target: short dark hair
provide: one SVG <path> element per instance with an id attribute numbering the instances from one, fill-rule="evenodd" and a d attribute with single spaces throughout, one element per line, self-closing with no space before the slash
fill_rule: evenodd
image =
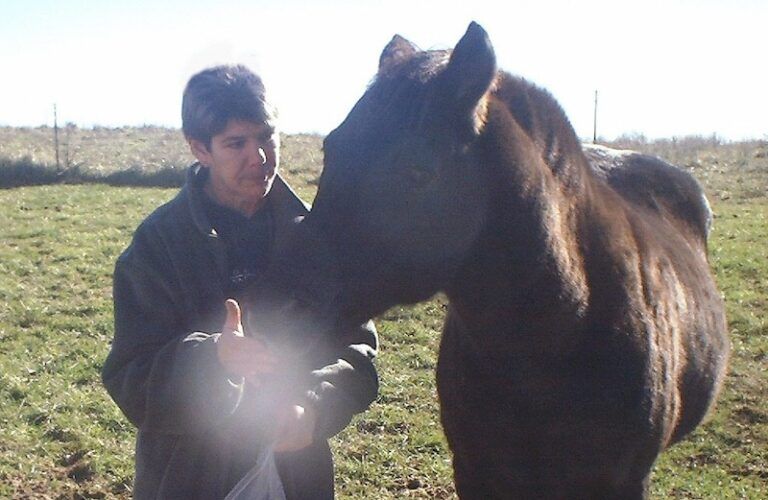
<path id="1" fill-rule="evenodd" d="M 203 70 L 191 77 L 184 91 L 182 103 L 182 129 L 186 138 L 200 141 L 210 148 L 212 137 L 222 132 L 230 120 L 236 119 L 259 123 L 271 123 L 275 121 L 277 113 L 273 106 L 267 101 L 265 88 L 261 78 L 243 65 L 222 65 Z"/>

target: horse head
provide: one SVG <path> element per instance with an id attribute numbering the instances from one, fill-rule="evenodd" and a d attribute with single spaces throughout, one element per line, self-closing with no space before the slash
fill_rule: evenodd
<path id="1" fill-rule="evenodd" d="M 360 321 L 376 316 L 396 304 L 419 302 L 444 289 L 468 257 L 485 223 L 488 207 L 487 178 L 477 165 L 476 142 L 485 124 L 488 94 L 497 76 L 495 55 L 485 30 L 473 22 L 452 51 L 422 51 L 398 35 L 383 50 L 376 78 L 345 119 L 324 141 L 324 167 L 311 213 L 298 225 L 293 239 L 280 253 L 264 283 L 250 300 L 258 310 L 253 316 L 261 322 L 272 315 L 285 331 L 288 322 L 317 330 L 330 327 L 338 316 Z M 259 329 L 270 329 L 269 321 Z"/>

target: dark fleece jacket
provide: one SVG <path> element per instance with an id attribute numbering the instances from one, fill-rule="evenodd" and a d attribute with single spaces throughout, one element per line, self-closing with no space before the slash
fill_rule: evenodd
<path id="1" fill-rule="evenodd" d="M 135 498 L 222 499 L 255 462 L 273 427 L 275 398 L 314 405 L 318 416 L 314 444 L 305 450 L 276 456 L 288 498 L 333 498 L 332 461 L 326 440 L 347 425 L 354 414 L 365 410 L 376 397 L 379 380 L 373 362 L 377 347 L 377 335 L 372 323 L 351 327 L 333 338 L 345 339 L 340 346 L 331 339 L 313 351 L 312 359 L 305 361 L 306 373 L 291 377 L 294 387 L 290 392 L 277 385 L 258 387 L 232 383 L 217 360 L 215 343 L 226 315 L 224 301 L 231 295 L 226 244 L 211 226 L 203 206 L 203 184 L 208 171 L 196 164 L 191 167 L 185 185 L 176 197 L 152 213 L 138 228 L 130 245 L 118 259 L 114 276 L 115 337 L 101 374 L 107 390 L 129 420 L 137 427 Z M 272 216 L 271 252 L 278 248 L 299 217 L 307 214 L 307 207 L 278 176 L 266 201 Z"/>

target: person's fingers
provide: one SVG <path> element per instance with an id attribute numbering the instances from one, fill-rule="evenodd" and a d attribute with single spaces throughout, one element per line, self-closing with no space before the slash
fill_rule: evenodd
<path id="1" fill-rule="evenodd" d="M 274 364 L 267 362 L 260 362 L 249 359 L 237 358 L 229 358 L 225 366 L 231 371 L 243 376 L 269 374 L 276 372 Z"/>
<path id="2" fill-rule="evenodd" d="M 217 352 L 218 357 L 223 366 L 232 374 L 245 377 L 255 375 L 273 373 L 276 367 L 276 361 L 266 344 L 261 340 L 251 337 L 245 337 L 243 333 L 241 310 L 236 300 L 230 298 L 225 302 L 226 312 L 226 318 L 218 341 Z"/>
<path id="3" fill-rule="evenodd" d="M 258 340 L 247 337 L 241 337 L 243 338 L 238 338 L 234 349 L 232 355 L 239 359 L 248 360 L 256 364 L 275 365 L 275 357 L 266 345 Z"/>
<path id="4" fill-rule="evenodd" d="M 223 342 L 219 340 L 217 349 L 219 359 L 229 372 L 244 376 L 255 374 L 264 374 L 273 373 L 278 369 L 278 364 L 273 355 L 259 342 L 247 337 L 238 337 L 234 332 L 222 333 Z"/>
<path id="5" fill-rule="evenodd" d="M 226 333 L 229 332 L 235 332 L 241 335 L 243 334 L 243 329 L 241 319 L 241 311 L 238 302 L 233 299 L 228 299 L 225 304 L 227 312 L 226 318 L 222 332 Z"/>
<path id="6" fill-rule="evenodd" d="M 275 451 L 280 452 L 295 451 L 309 446 L 313 441 L 315 422 L 314 412 L 308 411 L 303 406 L 295 405 L 290 405 L 280 416 L 281 425 L 275 446 Z"/>
<path id="7" fill-rule="evenodd" d="M 262 377 L 258 374 L 249 374 L 244 376 L 245 381 L 249 384 L 256 388 L 260 388 L 263 384 Z"/>

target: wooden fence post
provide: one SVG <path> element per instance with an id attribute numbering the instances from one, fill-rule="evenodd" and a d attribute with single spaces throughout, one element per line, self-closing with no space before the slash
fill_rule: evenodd
<path id="1" fill-rule="evenodd" d="M 598 96 L 598 92 L 599 91 L 595 90 L 594 97 L 594 104 L 593 127 L 593 144 L 597 144 L 597 110 Z"/>
<path id="2" fill-rule="evenodd" d="M 58 136 L 57 113 L 57 107 L 54 102 L 54 140 L 55 152 L 56 168 L 57 172 L 61 171 L 59 155 L 59 140 Z"/>

